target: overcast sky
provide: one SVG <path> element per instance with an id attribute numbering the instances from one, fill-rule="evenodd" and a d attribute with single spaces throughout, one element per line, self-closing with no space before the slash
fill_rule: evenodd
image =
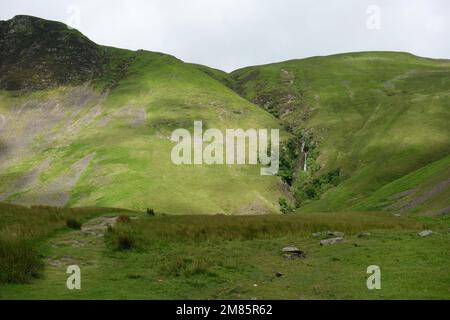
<path id="1" fill-rule="evenodd" d="M 450 1 L 446 0 L 160 0 L 98 0 L 0 0 L 0 20 L 7 20 L 18 14 L 27 14 L 64 22 L 77 28 L 92 40 L 100 44 L 136 50 L 143 49 L 171 54 L 185 61 L 199 63 L 229 71 L 246 66 L 280 61 L 289 59 L 354 51 L 383 50 L 406 51 L 422 56 L 441 58 L 450 58 Z"/>

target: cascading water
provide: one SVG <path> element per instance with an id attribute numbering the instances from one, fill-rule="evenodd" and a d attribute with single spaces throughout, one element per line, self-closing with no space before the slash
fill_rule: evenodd
<path id="1" fill-rule="evenodd" d="M 306 173 L 307 169 L 307 160 L 308 152 L 305 152 L 304 155 L 304 162 L 303 171 L 305 171 Z"/>
<path id="2" fill-rule="evenodd" d="M 307 147 L 305 152 L 305 145 L 306 147 L 305 141 L 302 141 L 301 150 L 302 155 L 304 155 L 303 171 L 307 171 L 307 164 L 306 164 L 308 153 L 307 149 L 308 149 Z"/>

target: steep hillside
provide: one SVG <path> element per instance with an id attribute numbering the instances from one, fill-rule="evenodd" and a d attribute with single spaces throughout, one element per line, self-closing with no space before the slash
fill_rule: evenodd
<path id="1" fill-rule="evenodd" d="M 27 89 L 40 89 L 65 84 L 79 84 L 101 74 L 108 57 L 106 48 L 98 46 L 76 30 L 70 29 L 63 23 L 34 18 L 29 16 L 17 16 L 7 21 L 0 21 L 0 87 L 10 90 Z"/>
<path id="2" fill-rule="evenodd" d="M 280 118 L 289 130 L 298 138 L 292 141 L 285 160 L 285 179 L 291 179 L 298 203 L 306 211 L 356 208 L 365 210 L 398 208 L 406 212 L 415 210 L 434 211 L 450 206 L 448 192 L 450 175 L 448 157 L 450 150 L 450 62 L 446 60 L 436 60 L 417 57 L 406 53 L 382 52 L 362 52 L 310 58 L 241 69 L 231 73 L 240 94 Z M 418 201 L 421 205 L 393 205 L 388 201 L 381 202 L 381 198 L 395 197 L 406 188 L 399 188 L 399 183 L 407 182 L 410 189 L 423 188 L 422 193 L 409 192 L 409 202 L 417 202 L 423 192 L 432 191 L 425 201 Z M 442 170 L 427 182 L 413 178 L 436 165 L 440 165 Z M 425 167 L 436 161 L 431 167 Z"/>
<path id="3" fill-rule="evenodd" d="M 36 18 L 19 16 L 9 21 L 1 22 L 2 45 L 7 47 L 9 54 L 1 59 L 0 69 L 8 71 L 1 81 L 0 104 L 0 201 L 22 204 L 37 204 L 81 206 L 103 206 L 139 209 L 150 208 L 169 213 L 246 213 L 278 211 L 278 199 L 283 193 L 280 178 L 273 176 L 260 176 L 258 166 L 233 165 L 195 166 L 173 164 L 170 157 L 174 143 L 170 141 L 171 132 L 178 127 L 193 131 L 193 120 L 203 120 L 203 128 L 278 128 L 278 119 L 242 98 L 233 91 L 196 68 L 171 56 L 142 50 L 135 52 L 95 45 L 76 31 L 67 29 L 64 25 Z M 43 74 L 39 73 L 41 66 L 47 66 Z M 42 83 L 36 79 L 50 79 Z M 49 36 L 41 36 L 48 31 Z"/>
<path id="4" fill-rule="evenodd" d="M 431 216 L 437 216 L 450 214 L 450 155 L 434 162 L 384 186 L 359 203 L 354 209 L 367 210 L 377 210 L 381 209 L 404 212 L 422 212 Z"/>
<path id="5" fill-rule="evenodd" d="M 231 75 L 221 70 L 198 64 L 190 64 L 199 70 L 203 72 L 210 77 L 220 82 L 230 88 L 234 90 L 235 84 L 235 83 Z"/>
<path id="6" fill-rule="evenodd" d="M 240 69 L 230 74 L 205 66 L 185 63 L 169 55 L 141 50 L 136 52 L 97 45 L 78 32 L 61 23 L 28 16 L 18 16 L 8 21 L 0 21 L 0 201 L 24 204 L 119 207 L 141 209 L 149 207 L 172 213 L 258 213 L 278 211 L 279 198 L 289 198 L 279 177 L 260 176 L 258 166 L 176 166 L 171 161 L 171 132 L 179 127 L 193 130 L 193 120 L 202 120 L 204 128 L 278 128 L 281 123 L 291 135 L 282 152 L 280 177 L 291 187 L 296 203 L 303 211 L 356 210 L 392 210 L 404 212 L 423 212 L 434 215 L 448 211 L 450 175 L 448 158 L 450 145 L 450 62 L 417 57 L 406 53 L 382 52 L 353 53 L 311 58 Z"/>

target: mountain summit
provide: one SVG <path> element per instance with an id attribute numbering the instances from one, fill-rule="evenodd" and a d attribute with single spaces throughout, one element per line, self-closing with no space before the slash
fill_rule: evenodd
<path id="1" fill-rule="evenodd" d="M 46 20 L 30 16 L 19 15 L 9 20 L 0 22 L 0 88 L 11 90 L 24 89 L 42 89 L 67 84 L 79 84 L 99 76 L 102 72 L 104 66 L 107 62 L 107 50 L 91 41 L 75 29 L 71 29 L 63 23 Z"/>

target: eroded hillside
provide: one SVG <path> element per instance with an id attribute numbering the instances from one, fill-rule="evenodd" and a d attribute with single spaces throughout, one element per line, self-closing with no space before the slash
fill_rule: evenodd
<path id="1" fill-rule="evenodd" d="M 278 211 L 278 198 L 284 194 L 281 180 L 274 176 L 260 176 L 258 166 L 235 165 L 199 166 L 178 166 L 172 163 L 170 156 L 174 143 L 170 140 L 171 132 L 179 127 L 192 131 L 194 120 L 202 120 L 204 128 L 279 128 L 278 122 L 274 117 L 242 98 L 230 89 L 192 66 L 168 55 L 140 50 L 136 52 L 98 46 L 61 24 L 30 17 L 19 17 L 1 24 L 1 30 L 9 36 L 1 45 L 9 48 L 11 54 L 21 53 L 17 58 L 2 59 L 0 68 L 7 71 L 1 82 L 4 90 L 0 92 L 1 133 L 0 138 L 0 201 L 24 204 L 45 204 L 61 206 L 104 206 L 141 209 L 150 208 L 169 213 L 261 213 Z M 85 72 L 84 65 L 71 56 L 82 56 L 85 45 L 96 53 L 106 53 L 99 61 L 90 61 Z M 43 65 L 49 66 L 42 85 L 27 76 L 13 81 L 22 71 L 41 79 L 38 69 Z M 40 33 L 48 28 L 52 30 L 52 43 Z M 56 58 L 61 59 L 61 64 L 67 69 L 59 69 L 60 64 L 52 62 Z M 28 21 L 23 28 L 20 24 L 24 19 Z M 39 63 L 32 64 L 35 56 Z"/>

